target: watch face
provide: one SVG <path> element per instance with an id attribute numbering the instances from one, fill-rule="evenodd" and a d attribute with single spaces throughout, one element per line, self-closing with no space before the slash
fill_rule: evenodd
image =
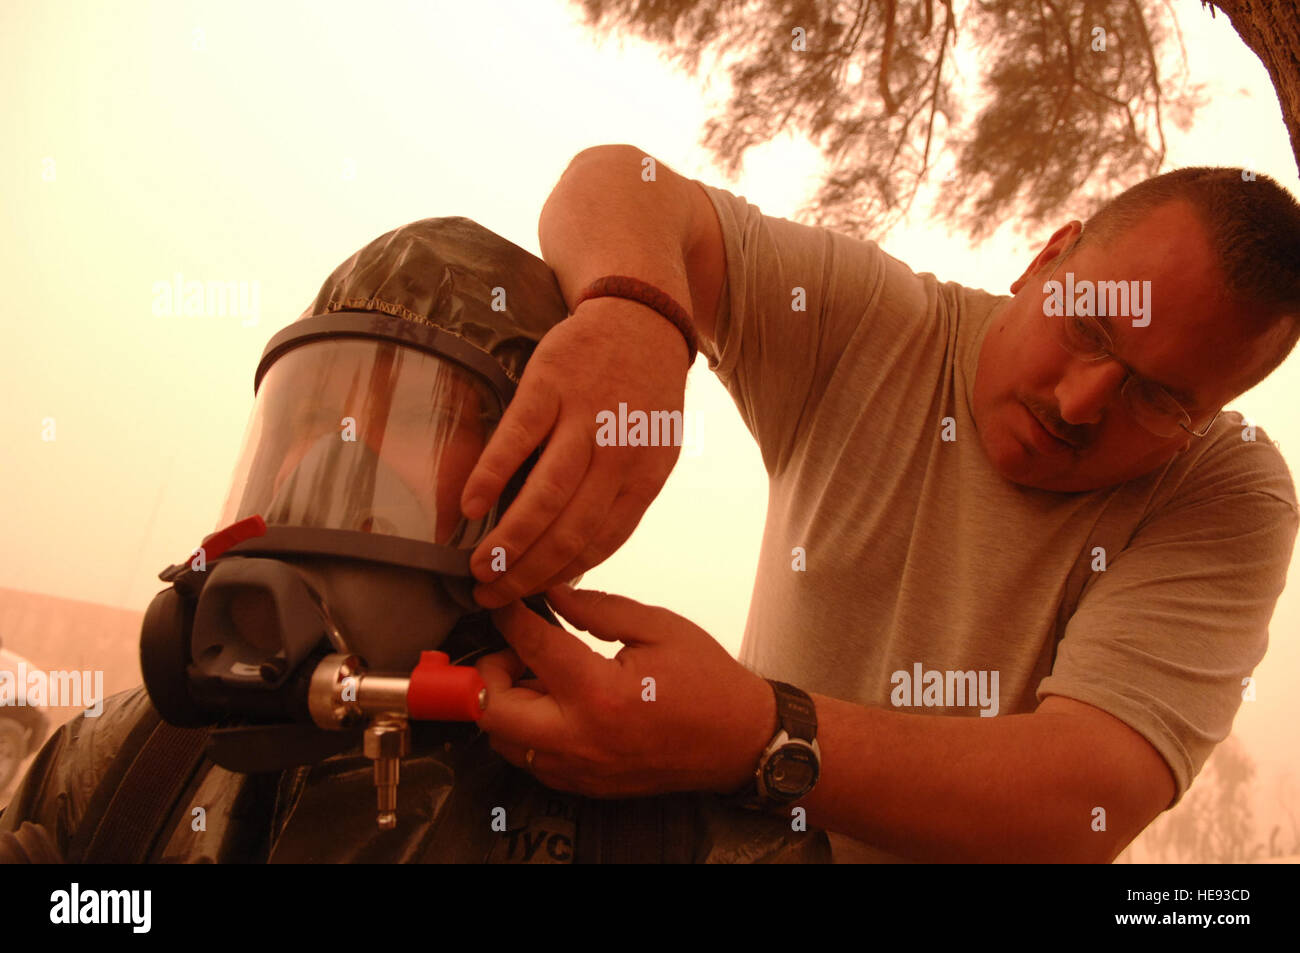
<path id="1" fill-rule="evenodd" d="M 819 765 L 817 757 L 807 745 L 791 743 L 782 747 L 768 760 L 763 773 L 765 786 L 771 794 L 781 797 L 795 799 L 807 793 L 814 785 L 819 775 Z"/>

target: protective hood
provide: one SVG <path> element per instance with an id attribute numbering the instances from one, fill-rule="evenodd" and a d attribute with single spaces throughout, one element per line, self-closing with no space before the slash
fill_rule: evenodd
<path id="1" fill-rule="evenodd" d="M 300 318 L 269 341 L 255 374 L 255 406 L 219 528 L 258 513 L 267 521 L 267 535 L 232 548 L 232 553 L 293 553 L 354 558 L 467 578 L 469 554 L 491 527 L 521 481 L 516 480 L 493 510 L 471 525 L 460 516 L 459 501 L 465 481 L 495 428 L 539 339 L 568 312 L 553 273 L 541 259 L 464 217 L 414 221 L 374 240 L 335 269 Z"/>
<path id="2" fill-rule="evenodd" d="M 493 358 L 510 380 L 517 384 L 537 342 L 552 327 L 567 316 L 567 307 L 554 275 L 544 261 L 466 217 L 424 219 L 401 227 L 377 238 L 334 270 L 301 318 L 350 310 L 378 312 L 443 330 Z"/>

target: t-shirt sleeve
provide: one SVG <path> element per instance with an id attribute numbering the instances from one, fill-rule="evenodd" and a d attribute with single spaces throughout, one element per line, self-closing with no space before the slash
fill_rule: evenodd
<path id="1" fill-rule="evenodd" d="M 916 337 L 948 333 L 940 324 L 946 312 L 939 308 L 939 284 L 932 274 L 916 275 L 903 263 L 884 253 L 875 242 L 855 239 L 825 228 L 801 225 L 785 219 L 763 215 L 759 208 L 727 191 L 698 183 L 709 197 L 718 216 L 725 248 L 727 279 L 718 307 L 714 346 L 700 342 L 710 367 L 730 392 L 745 423 L 757 441 L 768 473 L 775 476 L 793 457 L 799 435 L 806 433 L 843 355 L 853 348 L 855 375 L 889 374 L 892 354 L 915 353 L 924 347 Z M 871 391 L 872 380 L 857 381 L 864 395 Z"/>
<path id="2" fill-rule="evenodd" d="M 1113 715 L 1143 736 L 1165 758 L 1177 786 L 1171 807 L 1180 800 L 1217 744 L 1227 738 L 1246 689 L 1246 680 L 1266 653 L 1269 623 L 1285 583 L 1300 520 L 1292 481 L 1283 459 L 1271 444 L 1231 449 L 1232 434 L 1211 450 L 1195 478 L 1141 524 L 1127 546 L 1090 578 L 1060 642 L 1051 674 L 1038 684 L 1037 699 L 1056 694 L 1090 704 Z"/>

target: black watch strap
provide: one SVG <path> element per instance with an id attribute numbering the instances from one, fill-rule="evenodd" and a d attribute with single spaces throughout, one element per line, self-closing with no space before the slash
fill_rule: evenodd
<path id="1" fill-rule="evenodd" d="M 815 739 L 817 727 L 815 708 L 810 696 L 794 686 L 767 678 L 774 692 L 777 710 L 777 729 L 772 741 L 764 752 L 756 769 L 754 776 L 742 790 L 729 798 L 730 803 L 737 807 L 768 812 L 784 811 L 793 800 L 764 796 L 760 791 L 758 779 L 783 732 L 791 740 L 797 740 L 812 746 L 814 757 L 818 755 Z"/>
<path id="2" fill-rule="evenodd" d="M 791 738 L 797 738 L 811 743 L 815 739 L 817 723 L 814 705 L 809 695 L 797 688 L 786 683 L 768 679 L 775 691 L 779 729 L 784 729 Z"/>

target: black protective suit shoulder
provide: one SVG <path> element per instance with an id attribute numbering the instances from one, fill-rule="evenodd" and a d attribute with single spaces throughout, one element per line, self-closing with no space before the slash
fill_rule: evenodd
<path id="1" fill-rule="evenodd" d="M 68 859 L 76 836 L 91 811 L 96 809 L 95 794 L 124 774 L 130 763 L 129 753 L 138 749 L 159 720 L 143 686 L 107 698 L 98 717 L 82 713 L 54 732 L 37 755 L 0 818 L 0 836 L 16 833 L 25 821 L 42 829 L 61 858 Z"/>

